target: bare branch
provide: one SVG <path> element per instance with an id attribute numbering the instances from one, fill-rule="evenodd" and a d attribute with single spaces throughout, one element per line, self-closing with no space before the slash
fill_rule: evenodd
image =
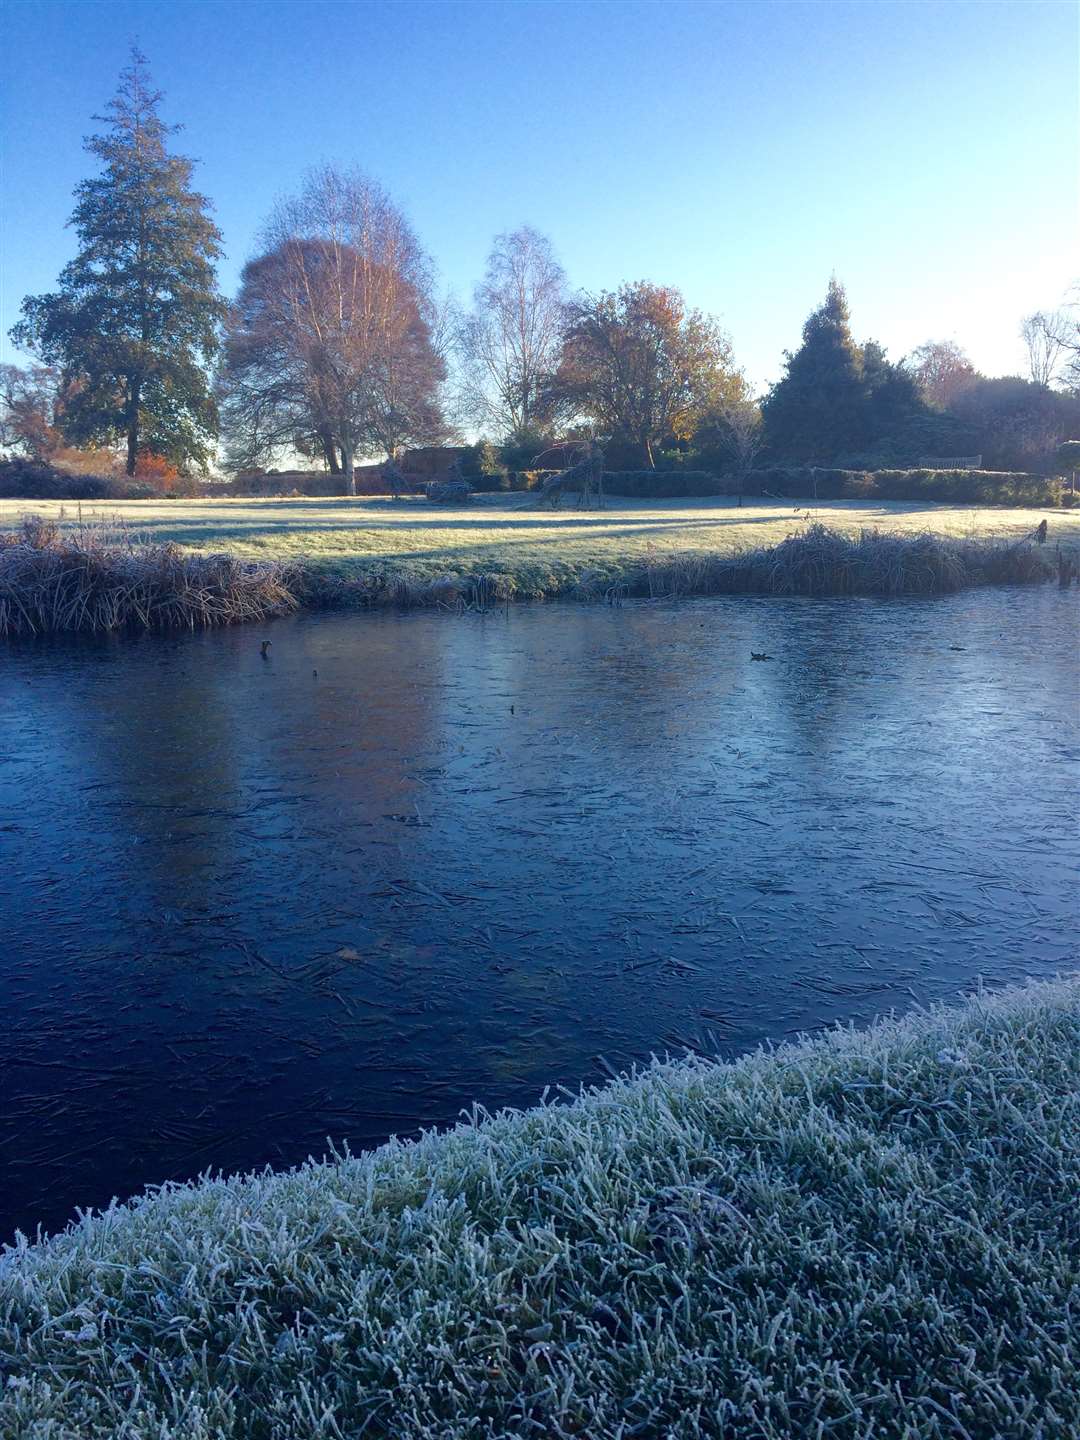
<path id="1" fill-rule="evenodd" d="M 432 340 L 431 267 L 408 223 L 380 186 L 360 174 L 325 167 L 310 174 L 300 195 L 279 203 L 264 231 L 265 254 L 247 265 L 227 336 L 223 377 L 223 410 L 233 463 L 263 457 L 286 445 L 324 451 L 333 470 L 339 453 L 347 490 L 354 494 L 354 458 L 359 454 L 393 454 L 406 443 L 434 443 L 446 433 L 438 396 L 446 365 Z"/>
<path id="2" fill-rule="evenodd" d="M 475 290 L 473 310 L 458 323 L 458 348 L 462 362 L 460 406 L 469 419 L 503 437 L 543 430 L 550 418 L 545 402 L 559 357 L 566 306 L 566 278 L 548 239 L 527 226 L 496 238 L 483 281 Z"/>

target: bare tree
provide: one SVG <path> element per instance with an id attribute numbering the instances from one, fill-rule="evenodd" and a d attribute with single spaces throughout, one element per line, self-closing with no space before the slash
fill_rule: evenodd
<path id="1" fill-rule="evenodd" d="M 1050 313 L 1038 311 L 1024 318 L 1020 332 L 1026 348 L 1030 378 L 1034 383 L 1047 386 L 1052 384 L 1067 352 L 1065 333 L 1066 317 L 1062 311 Z"/>
<path id="2" fill-rule="evenodd" d="M 977 372 L 963 348 L 953 340 L 927 342 L 915 349 L 907 359 L 910 370 L 928 402 L 940 409 L 949 409 L 958 396 L 976 380 Z"/>
<path id="3" fill-rule="evenodd" d="M 1067 357 L 1060 379 L 1068 390 L 1075 395 L 1080 395 L 1080 281 L 1070 287 L 1063 305 L 1056 313 L 1056 332 L 1063 342 Z"/>
<path id="4" fill-rule="evenodd" d="M 727 430 L 740 477 L 751 469 L 756 456 L 763 446 L 765 439 L 760 408 L 756 401 L 745 395 L 724 396 L 717 404 L 715 413 Z"/>
<path id="5" fill-rule="evenodd" d="M 528 226 L 497 236 L 488 259 L 484 280 L 475 290 L 473 310 L 459 325 L 458 346 L 462 361 L 462 408 L 471 420 L 504 436 L 534 432 L 549 420 L 545 401 L 559 360 L 567 294 L 566 277 L 547 238 Z"/>
<path id="6" fill-rule="evenodd" d="M 418 317 L 416 323 L 404 327 L 397 340 L 373 367 L 363 429 L 369 449 L 381 451 L 391 460 L 408 444 L 429 445 L 444 443 L 450 435 L 440 404 L 439 391 L 446 374 L 445 362 L 431 341 L 429 326 Z"/>
<path id="7" fill-rule="evenodd" d="M 244 268 L 240 293 L 229 322 L 222 379 L 223 411 L 233 464 L 255 463 L 286 446 L 323 450 L 332 469 L 338 453 L 347 493 L 355 494 L 355 461 L 357 454 L 393 453 L 403 443 L 427 443 L 444 433 L 438 394 L 446 366 L 431 341 L 430 267 L 409 224 L 380 186 L 360 174 L 326 167 L 310 174 L 300 195 L 279 204 L 263 234 L 267 252 Z"/>

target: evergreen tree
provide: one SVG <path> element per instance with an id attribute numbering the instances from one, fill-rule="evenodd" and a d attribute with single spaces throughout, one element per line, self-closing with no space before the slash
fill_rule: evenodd
<path id="1" fill-rule="evenodd" d="M 833 277 L 823 304 L 809 316 L 803 328 L 803 343 L 797 352 L 787 354 L 785 373 L 761 406 L 769 448 L 778 456 L 803 461 L 830 461 L 839 454 L 860 448 L 866 438 L 865 391 L 862 356 L 850 333 L 848 305 L 843 287 Z"/>
<path id="2" fill-rule="evenodd" d="M 79 236 L 79 252 L 60 274 L 57 292 L 24 300 L 21 320 L 11 332 L 14 343 L 59 368 L 72 391 L 61 419 L 65 437 L 74 444 L 126 441 L 128 474 L 134 474 L 139 449 L 147 448 L 178 464 L 205 466 L 218 426 L 206 369 L 216 352 L 218 327 L 225 310 L 216 286 L 215 262 L 220 253 L 220 232 L 208 217 L 209 202 L 190 188 L 193 161 L 167 152 L 166 142 L 180 127 L 166 125 L 157 112 L 163 95 L 152 88 L 145 58 L 135 47 L 105 116 L 95 116 L 107 129 L 85 141 L 85 148 L 102 162 L 103 172 L 79 184 L 71 223 Z"/>
<path id="3" fill-rule="evenodd" d="M 870 340 L 862 347 L 862 361 L 866 400 L 864 430 L 871 442 L 876 443 L 886 438 L 902 449 L 905 437 L 912 432 L 919 432 L 929 417 L 916 378 L 903 363 L 893 363 L 887 357 L 885 349 L 876 341 Z"/>

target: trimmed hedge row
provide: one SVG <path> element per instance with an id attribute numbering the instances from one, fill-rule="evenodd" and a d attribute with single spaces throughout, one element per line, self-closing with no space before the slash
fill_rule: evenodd
<path id="1" fill-rule="evenodd" d="M 42 462 L 15 457 L 0 462 L 0 499 L 79 500 L 111 499 L 118 500 L 151 498 L 157 493 L 153 486 L 143 481 L 122 480 L 104 476 L 73 474 Z"/>
<path id="2" fill-rule="evenodd" d="M 648 470 L 644 471 L 619 471 L 605 472 L 603 479 L 605 493 L 623 497 L 638 498 L 712 497 L 732 493 L 730 481 L 705 471 L 669 471 Z"/>
<path id="3" fill-rule="evenodd" d="M 1026 473 L 965 470 L 885 469 L 872 472 L 820 467 L 762 467 L 743 476 L 686 470 L 605 471 L 604 491 L 611 496 L 640 499 L 684 498 L 772 494 L 801 499 L 903 500 L 992 505 L 1057 507 L 1063 503 L 1064 481 Z M 532 482 L 546 477 L 547 472 L 521 472 L 522 488 L 534 488 Z"/>
<path id="4" fill-rule="evenodd" d="M 900 500 L 1054 507 L 1062 505 L 1064 485 L 1062 479 L 1021 472 L 1004 472 L 961 469 L 884 469 L 871 472 L 817 467 L 769 467 L 749 472 L 743 483 L 743 494 L 775 493 L 791 498 Z M 726 481 L 728 492 L 739 485 L 738 479 Z"/>

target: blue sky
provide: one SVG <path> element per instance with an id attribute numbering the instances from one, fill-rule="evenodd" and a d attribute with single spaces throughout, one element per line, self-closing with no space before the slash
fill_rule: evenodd
<path id="1" fill-rule="evenodd" d="M 336 3 L 332 0 L 4 0 L 2 328 L 4 358 L 14 358 L 6 334 L 24 294 L 50 289 L 73 248 L 71 191 L 90 166 L 80 142 L 112 91 L 131 39 L 137 37 L 166 96 L 165 117 L 185 123 L 177 145 L 199 159 L 197 185 L 213 199 L 228 251 L 221 282 L 230 293 L 274 198 L 295 188 L 306 166 L 324 160 L 358 164 L 382 181 L 409 213 L 447 288 L 467 298 L 495 233 L 527 222 L 551 235 L 573 285 L 595 289 L 642 277 L 679 286 L 690 303 L 717 314 L 732 334 L 737 356 L 757 384 L 771 381 L 834 270 L 848 288 L 856 335 L 877 338 L 897 357 L 928 337 L 958 339 L 991 374 L 1020 368 L 1019 319 L 1034 308 L 1053 306 L 1080 275 L 1077 227 L 1078 10 L 1073 1 L 755 4 L 661 0 L 463 0 Z"/>

